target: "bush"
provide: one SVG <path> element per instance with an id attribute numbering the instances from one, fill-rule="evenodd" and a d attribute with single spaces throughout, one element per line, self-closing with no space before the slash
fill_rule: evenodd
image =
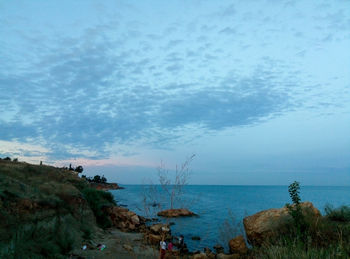
<path id="1" fill-rule="evenodd" d="M 341 222 L 350 222 L 350 207 L 346 206 L 342 206 L 338 208 L 334 209 L 331 205 L 326 205 L 325 208 L 326 217 L 330 220 L 332 221 Z"/>
<path id="2" fill-rule="evenodd" d="M 96 218 L 96 221 L 99 226 L 103 228 L 106 228 L 111 226 L 111 222 L 109 218 L 105 213 L 103 209 L 105 207 L 116 205 L 116 204 L 113 197 L 111 193 L 98 190 L 91 188 L 86 188 L 82 190 L 83 194 L 94 214 Z"/>

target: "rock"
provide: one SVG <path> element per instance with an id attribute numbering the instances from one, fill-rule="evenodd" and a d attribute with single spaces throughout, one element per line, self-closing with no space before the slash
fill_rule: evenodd
<path id="1" fill-rule="evenodd" d="M 169 233 L 170 231 L 169 225 L 165 224 L 157 223 L 159 224 L 155 224 L 151 226 L 150 227 L 151 232 L 153 232 L 155 234 Z"/>
<path id="2" fill-rule="evenodd" d="M 201 253 L 193 255 L 193 257 L 191 258 L 196 259 L 208 259 L 207 255 L 204 253 Z"/>
<path id="3" fill-rule="evenodd" d="M 111 220 L 113 225 L 121 230 L 126 232 L 129 231 L 139 231 L 142 225 L 143 226 L 144 225 L 144 221 L 142 217 L 140 217 L 135 213 L 125 208 L 114 206 L 110 207 L 107 207 L 103 209 L 106 211 L 109 216 Z"/>
<path id="4" fill-rule="evenodd" d="M 262 211 L 250 216 L 244 218 L 243 221 L 244 226 L 248 241 L 250 243 L 254 246 L 261 246 L 264 242 L 268 242 L 272 238 L 276 236 L 276 233 L 282 233 L 287 230 L 290 225 L 293 221 L 292 217 L 289 214 L 287 206 L 279 209 L 271 209 Z M 302 202 L 301 205 L 303 215 L 310 219 L 316 219 L 321 216 L 319 210 L 313 206 L 312 202 Z"/>
<path id="5" fill-rule="evenodd" d="M 210 248 L 206 247 L 203 249 L 206 254 L 211 253 L 212 253 L 212 250 Z"/>
<path id="6" fill-rule="evenodd" d="M 214 248 L 217 254 L 222 253 L 224 253 L 224 247 L 222 245 L 218 244 L 217 244 L 212 248 Z"/>
<path id="7" fill-rule="evenodd" d="M 192 236 L 191 239 L 194 240 L 200 240 L 202 239 L 198 236 Z"/>
<path id="8" fill-rule="evenodd" d="M 190 216 L 196 216 L 196 214 L 186 209 L 169 209 L 157 213 L 158 216 L 167 217 L 173 217 Z"/>
<path id="9" fill-rule="evenodd" d="M 91 187 L 96 189 L 99 190 L 108 191 L 106 190 L 111 190 L 124 189 L 124 187 L 120 187 L 117 183 L 99 183 L 91 182 L 90 185 Z"/>
<path id="10" fill-rule="evenodd" d="M 125 244 L 123 246 L 124 249 L 130 252 L 134 251 L 133 250 L 132 246 Z"/>
<path id="11" fill-rule="evenodd" d="M 229 255 L 222 253 L 220 253 L 216 255 L 216 259 L 237 259 L 241 258 L 239 254 L 229 254 Z"/>
<path id="12" fill-rule="evenodd" d="M 206 255 L 208 259 L 215 259 L 215 255 L 211 250 L 210 248 L 206 247 L 202 250 L 204 250 L 204 252 Z"/>
<path id="13" fill-rule="evenodd" d="M 146 240 L 149 244 L 155 245 L 159 245 L 159 243 L 162 239 L 163 238 L 159 235 L 151 234 L 152 233 L 148 234 L 145 236 Z"/>
<path id="14" fill-rule="evenodd" d="M 240 254 L 242 255 L 247 253 L 248 251 L 244 237 L 241 235 L 230 240 L 229 243 L 230 253 L 233 254 L 235 253 Z"/>

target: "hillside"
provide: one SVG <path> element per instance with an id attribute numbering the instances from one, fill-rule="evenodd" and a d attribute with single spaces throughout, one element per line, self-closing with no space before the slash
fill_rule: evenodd
<path id="1" fill-rule="evenodd" d="M 109 217 L 102 212 L 101 208 L 115 205 L 112 194 L 91 188 L 87 181 L 78 177 L 74 172 L 64 169 L 43 165 L 34 165 L 22 162 L 0 160 L 0 258 L 46 258 L 66 258 L 70 251 L 80 245 L 85 240 L 89 239 L 99 227 L 109 227 L 111 223 Z"/>

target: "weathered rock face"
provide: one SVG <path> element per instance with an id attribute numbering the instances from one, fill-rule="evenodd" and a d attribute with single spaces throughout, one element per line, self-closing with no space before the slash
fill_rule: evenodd
<path id="1" fill-rule="evenodd" d="M 159 235 L 154 234 L 150 233 L 146 233 L 144 237 L 147 243 L 151 244 L 152 245 L 159 245 L 159 243 L 162 239 L 163 238 Z"/>
<path id="2" fill-rule="evenodd" d="M 169 233 L 170 231 L 169 225 L 165 224 L 158 223 L 160 224 L 155 224 L 151 226 L 150 227 L 150 231 L 155 234 L 159 235 L 163 233 Z"/>
<path id="3" fill-rule="evenodd" d="M 120 187 L 117 183 L 97 183 L 91 182 L 90 185 L 93 189 L 94 188 L 98 190 L 102 190 L 105 191 L 109 190 L 124 189 L 124 187 Z"/>
<path id="4" fill-rule="evenodd" d="M 229 243 L 230 253 L 233 254 L 237 253 L 242 255 L 247 253 L 248 251 L 244 237 L 241 235 L 230 240 Z"/>
<path id="5" fill-rule="evenodd" d="M 172 239 L 171 235 L 171 231 L 169 227 L 169 226 L 170 225 L 158 223 L 160 224 L 155 224 L 147 228 L 146 232 L 144 236 L 145 239 L 147 243 L 154 245 L 159 245 L 159 242 L 162 240 L 163 236 L 165 240 L 170 240 Z"/>
<path id="6" fill-rule="evenodd" d="M 157 213 L 158 216 L 167 217 L 174 217 L 191 216 L 196 216 L 196 214 L 186 209 L 169 209 Z"/>
<path id="7" fill-rule="evenodd" d="M 292 224 L 293 220 L 291 216 L 290 216 L 286 207 L 278 209 L 271 209 L 262 211 L 251 216 L 245 217 L 243 220 L 243 222 L 247 237 L 249 242 L 253 245 L 259 246 L 266 242 L 271 238 L 275 236 L 277 232 L 281 233 L 284 229 L 288 228 L 288 225 Z M 309 218 L 316 218 L 321 216 L 319 210 L 313 206 L 312 202 L 305 202 L 300 204 L 301 206 L 303 215 Z"/>
<path id="8" fill-rule="evenodd" d="M 109 216 L 111 220 L 113 225 L 121 230 L 126 232 L 131 231 L 138 231 L 143 224 L 144 226 L 144 219 L 133 212 L 125 208 L 114 206 L 112 207 L 105 208 L 105 209 Z"/>

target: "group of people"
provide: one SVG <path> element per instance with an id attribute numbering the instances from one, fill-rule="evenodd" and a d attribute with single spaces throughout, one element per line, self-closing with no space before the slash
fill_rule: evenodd
<path id="1" fill-rule="evenodd" d="M 172 251 L 174 246 L 174 245 L 171 241 L 167 243 L 164 239 L 165 239 L 163 235 L 162 241 L 161 239 L 160 244 L 160 259 L 164 259 L 165 257 L 166 251 Z M 184 237 L 185 236 L 181 235 L 176 239 L 178 239 L 178 243 L 176 245 L 180 252 L 180 253 L 184 253 L 183 252 L 185 246 L 184 241 Z"/>

